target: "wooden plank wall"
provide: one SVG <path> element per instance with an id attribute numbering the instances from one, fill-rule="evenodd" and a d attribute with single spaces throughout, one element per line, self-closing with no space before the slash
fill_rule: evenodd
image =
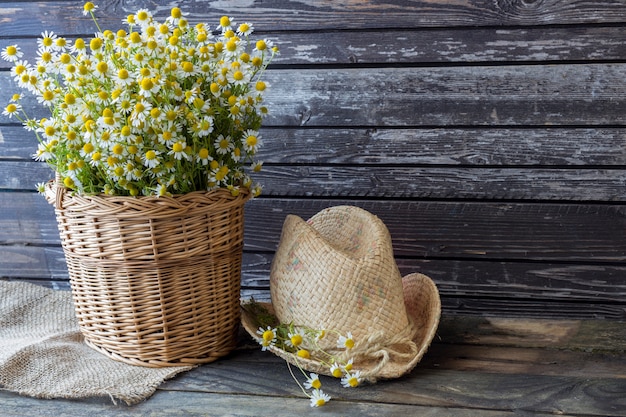
<path id="1" fill-rule="evenodd" d="M 247 204 L 243 285 L 246 292 L 267 298 L 269 267 L 286 213 L 307 217 L 330 205 L 356 204 L 380 216 L 391 231 L 401 272 L 421 271 L 433 277 L 439 287 L 446 314 L 626 319 L 626 0 L 374 0 L 320 2 L 315 0 L 193 1 L 180 2 L 192 22 L 216 22 L 223 14 L 253 22 L 257 32 L 275 41 L 282 51 L 265 76 L 272 86 L 268 99 L 271 114 L 263 128 L 265 169 L 258 178 L 265 184 L 263 196 Z M 66 288 L 66 273 L 52 209 L 33 191 L 33 184 L 50 178 L 50 170 L 30 159 L 37 140 L 6 117 L 0 115 L 0 277 L 35 281 Z M 81 15 L 82 1 L 4 2 L 0 2 L 0 48 L 18 42 L 32 59 L 36 49 L 36 36 L 45 29 L 65 36 L 90 35 L 94 30 L 92 22 Z M 144 6 L 161 18 L 167 16 L 171 1 L 98 1 L 101 27 L 120 28 L 122 18 Z M 5 103 L 16 89 L 4 61 L 0 65 L 0 103 Z"/>

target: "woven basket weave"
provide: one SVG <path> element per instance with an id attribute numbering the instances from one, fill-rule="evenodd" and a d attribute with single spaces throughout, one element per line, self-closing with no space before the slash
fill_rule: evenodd
<path id="1" fill-rule="evenodd" d="M 76 196 L 52 181 L 47 184 L 45 196 L 54 206 L 70 279 L 77 318 L 87 344 L 110 357 L 130 364 L 154 367 L 177 366 L 210 362 L 229 353 L 235 348 L 240 315 L 239 307 L 241 264 L 243 241 L 243 207 L 250 194 L 243 192 L 236 198 L 228 191 L 195 192 L 173 197 Z"/>

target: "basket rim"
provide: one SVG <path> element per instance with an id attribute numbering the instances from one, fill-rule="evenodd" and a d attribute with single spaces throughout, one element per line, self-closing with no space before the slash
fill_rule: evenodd
<path id="1" fill-rule="evenodd" d="M 252 197 L 251 191 L 245 187 L 241 188 L 239 193 L 235 197 L 227 188 L 220 188 L 204 191 L 195 191 L 183 194 L 177 194 L 169 196 L 124 196 L 100 194 L 83 195 L 74 192 L 64 186 L 60 186 L 58 180 L 52 179 L 46 183 L 44 194 L 46 200 L 58 210 L 66 211 L 78 211 L 83 212 L 88 211 L 93 214 L 104 215 L 115 212 L 117 216 L 128 217 L 143 216 L 152 211 L 161 213 L 166 210 L 172 215 L 176 212 L 185 213 L 197 207 L 205 209 L 214 206 L 223 209 L 242 205 Z"/>

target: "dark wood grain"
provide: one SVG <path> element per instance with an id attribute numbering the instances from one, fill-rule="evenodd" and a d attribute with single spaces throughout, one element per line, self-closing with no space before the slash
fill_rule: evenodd
<path id="1" fill-rule="evenodd" d="M 266 79 L 275 86 L 285 82 L 284 87 L 271 89 L 266 100 L 272 111 L 267 121 L 267 125 L 310 126 L 379 126 L 508 125 L 599 125 L 620 123 L 625 89 L 622 81 L 626 73 L 626 64 L 595 64 L 588 65 L 427 68 L 379 68 L 370 70 L 354 69 L 324 69 L 303 71 L 293 70 L 268 71 Z"/>
<path id="2" fill-rule="evenodd" d="M 626 76 L 626 64 L 594 64 L 588 65 L 429 68 L 315 69 L 304 71 L 293 69 L 267 71 L 265 79 L 274 86 L 267 94 L 267 105 L 272 110 L 266 121 L 267 126 L 383 126 L 510 125 L 609 125 L 619 123 L 622 119 L 626 89 L 622 81 Z M 0 102 L 7 102 L 18 89 L 8 73 L 4 72 L 0 74 Z M 36 109 L 35 99 L 26 96 L 24 102 L 25 109 Z M 43 117 L 47 113 L 42 110 L 29 112 L 31 117 Z M 11 122 L 6 116 L 0 116 L 0 123 Z"/>
<path id="3" fill-rule="evenodd" d="M 626 395 L 626 364 L 620 350 L 625 339 L 624 328 L 605 321 L 550 320 L 444 317 L 439 328 L 438 336 L 421 362 L 410 374 L 399 379 L 379 382 L 374 385 L 364 385 L 355 389 L 342 389 L 337 380 L 322 376 L 323 389 L 335 398 L 321 412 L 328 416 L 398 415 L 512 416 L 516 415 L 623 416 Z M 293 381 L 283 360 L 268 352 L 264 352 L 247 338 L 243 338 L 239 349 L 228 357 L 180 375 L 162 385 L 151 399 L 135 406 L 113 405 L 109 399 L 97 398 L 78 401 L 50 400 L 35 400 L 0 390 L 0 399 L 5 413 L 45 416 L 70 416 L 85 412 L 106 416 L 121 415 L 264 415 L 283 416 L 308 413 L 308 403 Z M 617 350 L 597 350 L 598 346 L 588 341 L 589 335 L 606 334 L 606 342 Z"/>
<path id="4" fill-rule="evenodd" d="M 239 19 L 253 21 L 257 30 L 325 30 L 369 28 L 384 29 L 392 28 L 396 29 L 430 27 L 500 26 L 574 24 L 591 24 L 621 22 L 625 20 L 626 12 L 623 1 L 617 0 L 577 0 L 573 1 L 559 0 L 529 1 L 525 0 L 503 1 L 476 0 L 466 1 L 441 1 L 413 2 L 405 0 L 383 0 L 363 2 L 320 2 L 313 0 L 267 0 L 259 4 L 231 2 L 206 2 L 199 0 L 185 1 L 184 10 L 189 13 L 191 23 L 210 22 L 214 28 L 220 17 L 225 14 Z M 3 24 L 0 28 L 0 36 L 6 37 L 38 34 L 44 28 L 63 34 L 90 34 L 94 32 L 91 19 L 82 15 L 82 4 L 70 1 L 49 1 L 44 3 L 30 2 L 3 2 L 2 7 Z M 171 4 L 156 3 L 145 0 L 135 1 L 106 0 L 97 3 L 101 6 L 97 16 L 101 26 L 113 30 L 122 27 L 121 19 L 141 8 L 147 8 L 162 20 L 169 14 Z"/>
<path id="5" fill-rule="evenodd" d="M 503 166 L 527 167 L 552 166 L 560 168 L 594 166 L 602 166 L 618 168 L 626 164 L 626 153 L 624 149 L 625 128 L 618 127 L 584 128 L 550 127 L 520 128 L 511 127 L 451 128 L 353 128 L 349 127 L 333 128 L 298 128 L 266 127 L 261 129 L 263 144 L 257 156 L 265 163 L 287 165 L 305 164 L 328 165 L 408 165 Z M 29 161 L 37 146 L 37 140 L 34 134 L 17 125 L 0 126 L 0 158 Z"/>
<path id="6" fill-rule="evenodd" d="M 38 400 L 20 397 L 16 394 L 4 392 L 0 393 L 4 411 L 10 415 L 25 415 L 34 416 L 32 409 L 38 409 L 36 417 L 73 417 L 84 411 L 103 417 L 113 417 L 121 415 L 142 417 L 148 415 L 156 417 L 197 415 L 198 416 L 231 416 L 235 409 L 241 416 L 258 416 L 262 412 L 275 417 L 292 417 L 295 413 L 305 413 L 310 412 L 306 398 L 283 397 L 277 398 L 255 395 L 234 395 L 187 391 L 179 392 L 159 391 L 148 401 L 132 408 L 111 404 L 104 399 L 87 403 L 62 400 L 49 401 L 42 404 L 45 400 Z M 372 403 L 371 401 L 357 402 L 335 401 L 332 410 L 326 409 L 322 411 L 325 416 L 351 416 L 376 417 L 382 415 L 391 415 L 401 417 L 412 417 L 416 415 L 430 415 L 452 413 L 459 417 L 472 417 L 476 415 L 476 409 L 448 406 L 414 406 Z M 487 417 L 515 417 L 520 414 L 515 411 L 494 411 L 480 409 L 480 415 Z M 546 417 L 553 414 L 533 413 L 537 417 Z M 566 417 L 576 417 L 572 414 L 558 413 Z"/>
<path id="7" fill-rule="evenodd" d="M 418 31 L 400 30 L 374 30 L 366 26 L 357 33 L 338 30 L 315 32 L 287 32 L 273 31 L 261 33 L 280 47 L 280 54 L 272 60 L 272 65 L 288 65 L 311 66 L 323 64 L 329 65 L 416 64 L 424 65 L 447 64 L 514 63 L 528 63 L 580 61 L 597 62 L 621 61 L 625 53 L 626 35 L 622 28 L 614 26 L 548 27 L 501 28 L 497 27 L 465 27 L 456 29 L 442 28 L 423 29 Z M 17 43 L 24 54 L 24 58 L 32 62 L 37 58 L 37 40 L 33 38 L 22 38 L 0 37 L 0 49 Z M 10 63 L 0 59 L 0 68 L 11 68 Z M 67 34 L 69 41 L 75 40 L 76 34 Z"/>
<path id="8" fill-rule="evenodd" d="M 624 187 L 626 172 L 615 169 L 573 169 L 567 170 L 545 169 L 491 168 L 441 168 L 366 166 L 286 166 L 268 166 L 254 177 L 264 185 L 264 195 L 273 197 L 290 196 L 306 197 L 310 196 L 354 198 L 358 197 L 379 198 L 479 199 L 500 200 L 557 200 L 588 201 L 592 200 L 625 201 Z M 0 166 L 0 189 L 15 190 L 34 190 L 36 183 L 48 181 L 54 176 L 46 164 L 8 161 Z"/>
<path id="9" fill-rule="evenodd" d="M 251 252 L 272 253 L 278 244 L 284 218 L 291 213 L 306 219 L 326 207 L 337 205 L 354 205 L 364 208 L 382 219 L 390 231 L 396 256 L 400 258 L 413 259 L 447 258 L 472 260 L 486 259 L 503 261 L 516 259 L 520 260 L 572 262 L 623 262 L 626 258 L 626 240 L 622 239 L 624 235 L 624 209 L 622 205 L 461 202 L 424 202 L 340 200 L 321 200 L 260 198 L 247 203 L 245 220 L 246 234 L 246 251 Z M 0 193 L 0 209 L 4 243 L 60 244 L 52 207 L 43 198 L 33 193 Z"/>
<path id="10" fill-rule="evenodd" d="M 368 129 L 343 127 L 337 128 L 297 128 L 293 129 L 269 128 L 263 130 L 264 145 L 258 156 L 267 163 L 278 164 L 338 164 L 363 166 L 373 164 L 392 166 L 397 165 L 434 165 L 495 166 L 505 165 L 518 167 L 535 166 L 573 167 L 592 166 L 626 166 L 626 153 L 624 149 L 625 128 L 580 128 L 546 127 L 520 128 L 499 126 L 482 128 L 372 128 Z"/>
<path id="11" fill-rule="evenodd" d="M 407 257 L 462 257 L 471 259 L 484 258 L 586 261 L 605 261 L 624 262 L 626 255 L 626 242 L 624 238 L 624 207 L 620 205 L 544 204 L 464 202 L 408 202 L 337 200 L 259 199 L 248 203 L 246 210 L 247 243 L 249 249 L 265 250 L 275 247 L 279 239 L 282 222 L 287 214 L 296 214 L 306 219 L 325 207 L 344 204 L 357 205 L 380 217 L 391 231 L 396 256 Z"/>
<path id="12" fill-rule="evenodd" d="M 447 312 L 457 311 L 466 314 L 495 314 L 519 316 L 537 316 L 626 319 L 626 287 L 624 282 L 626 250 L 623 237 L 623 206 L 510 203 L 505 204 L 438 202 L 422 203 L 346 200 L 279 200 L 263 198 L 248 203 L 246 209 L 246 228 L 242 283 L 246 296 L 267 297 L 269 288 L 269 270 L 285 215 L 294 213 L 307 218 L 324 207 L 342 204 L 358 205 L 380 216 L 391 231 L 396 257 L 401 273 L 422 272 L 432 277 L 438 285 Z M 28 279 L 45 283 L 52 279 L 68 279 L 52 208 L 42 197 L 33 193 L 0 193 L 0 228 L 3 238 L 0 242 L 0 277 Z"/>

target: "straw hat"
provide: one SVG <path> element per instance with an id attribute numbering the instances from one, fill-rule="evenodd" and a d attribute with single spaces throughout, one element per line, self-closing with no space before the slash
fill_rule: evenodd
<path id="1" fill-rule="evenodd" d="M 288 215 L 284 223 L 281 240 L 273 261 L 270 276 L 271 303 L 262 305 L 281 323 L 317 329 L 332 329 L 344 335 L 351 331 L 355 345 L 351 350 L 338 349 L 336 341 L 330 338 L 322 348 L 338 356 L 353 359 L 353 369 L 360 371 L 363 378 L 371 382 L 379 378 L 395 378 L 409 372 L 424 355 L 434 335 L 439 322 L 441 307 L 438 291 L 432 280 L 425 275 L 414 273 L 402 278 L 394 259 L 391 238 L 385 225 L 378 217 L 360 208 L 352 206 L 336 206 L 321 211 L 306 221 L 294 215 Z M 294 354 L 271 345 L 270 350 L 284 359 L 309 371 L 330 375 L 328 364 L 312 355 L 310 359 L 296 358 Z M 257 340 L 259 324 L 257 312 L 244 306 L 242 316 L 243 327 Z"/>

